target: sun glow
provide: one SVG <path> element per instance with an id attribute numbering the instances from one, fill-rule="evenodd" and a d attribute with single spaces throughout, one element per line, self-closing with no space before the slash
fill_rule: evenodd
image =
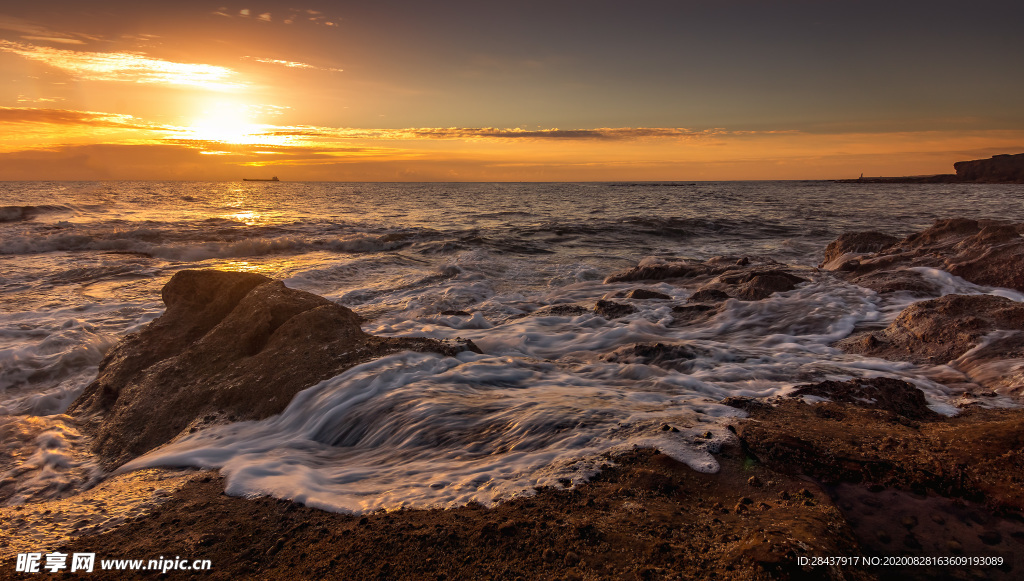
<path id="1" fill-rule="evenodd" d="M 264 141 L 261 135 L 265 127 L 255 123 L 251 119 L 248 106 L 229 102 L 216 102 L 203 112 L 203 116 L 194 120 L 186 129 L 187 138 L 196 140 L 229 144 L 245 144 L 260 143 Z"/>

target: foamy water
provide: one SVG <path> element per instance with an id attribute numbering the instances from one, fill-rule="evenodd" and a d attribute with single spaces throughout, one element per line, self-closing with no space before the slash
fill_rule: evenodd
<path id="1" fill-rule="evenodd" d="M 873 229 L 903 235 L 948 216 L 1024 218 L 1011 196 L 1021 186 L 865 185 L 810 182 L 659 184 L 342 184 L 54 183 L 0 183 L 0 407 L 7 431 L 31 436 L 4 439 L 3 483 L 8 504 L 71 494 L 100 480 L 88 455 L 88 440 L 62 412 L 91 380 L 104 353 L 122 336 L 160 315 L 159 290 L 173 273 L 188 267 L 258 271 L 350 307 L 369 319 L 363 329 L 377 335 L 471 338 L 485 354 L 396 354 L 355 368 L 301 392 L 281 416 L 202 430 L 137 460 L 129 466 L 194 466 L 222 468 L 231 494 L 271 494 L 338 511 L 488 502 L 546 485 L 567 486 L 599 471 L 604 452 L 653 445 L 700 471 L 717 470 L 713 454 L 728 435 L 723 421 L 741 412 L 718 404 L 723 397 L 784 395 L 794 385 L 822 380 L 877 376 L 901 377 L 921 386 L 934 409 L 953 414 L 957 389 L 947 387 L 949 372 L 845 354 L 829 346 L 857 329 L 886 326 L 912 299 L 902 296 L 882 297 L 813 269 L 827 243 L 844 231 Z M 645 260 L 723 255 L 765 255 L 790 264 L 809 282 L 759 302 L 729 300 L 721 314 L 695 325 L 677 324 L 671 310 L 694 291 L 671 284 L 601 283 L 607 275 Z M 672 300 L 627 300 L 638 312 L 610 321 L 591 312 L 576 316 L 523 316 L 547 305 L 592 303 L 641 286 L 670 295 Z M 1021 301 L 1020 293 L 969 284 L 940 270 L 917 269 L 948 293 L 992 293 Z M 678 358 L 649 364 L 613 353 L 637 343 L 679 345 Z"/>

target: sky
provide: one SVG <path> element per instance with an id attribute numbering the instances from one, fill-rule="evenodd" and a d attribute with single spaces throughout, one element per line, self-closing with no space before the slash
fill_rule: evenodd
<path id="1" fill-rule="evenodd" d="M 523 1 L 509 3 L 446 1 L 173 2 L 163 3 L 46 0 L 0 6 L 0 180 L 90 180 L 107 179 L 230 180 L 276 176 L 288 181 L 640 181 L 850 178 L 864 176 L 951 173 L 953 161 L 1024 152 L 1024 3 L 1017 1 L 925 2 L 829 0 Z"/>

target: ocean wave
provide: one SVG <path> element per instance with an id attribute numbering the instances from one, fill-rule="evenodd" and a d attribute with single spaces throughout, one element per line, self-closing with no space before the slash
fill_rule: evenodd
<path id="1" fill-rule="evenodd" d="M 85 321 L 70 319 L 52 329 L 42 328 L 21 330 L 15 329 L 7 331 L 3 335 L 17 335 L 18 337 L 5 337 L 6 343 L 17 339 L 18 346 L 0 350 L 0 394 L 15 388 L 39 391 L 58 384 L 61 380 L 84 373 L 92 373 L 116 338 L 100 331 L 93 325 Z"/>
<path id="2" fill-rule="evenodd" d="M 69 207 L 61 205 L 11 205 L 9 206 L 0 206 L 0 223 L 9 222 L 27 221 L 32 219 L 41 214 L 63 212 L 71 211 Z"/>
<path id="3" fill-rule="evenodd" d="M 218 466 L 227 477 L 227 492 L 236 495 L 269 494 L 329 510 L 355 512 L 404 506 L 452 506 L 473 500 L 487 504 L 518 494 L 529 494 L 538 486 L 562 487 L 566 481 L 579 482 L 596 473 L 600 453 L 664 437 L 659 428 L 667 416 L 684 423 L 681 405 L 692 400 L 692 394 L 636 392 L 637 398 L 604 380 L 590 381 L 546 363 L 471 354 L 449 359 L 432 354 L 404 353 L 361 365 L 300 393 L 281 415 L 259 422 L 245 422 L 205 429 L 125 465 L 123 471 L 149 466 Z M 663 446 L 668 451 L 684 447 L 680 459 L 705 472 L 718 469 L 707 448 L 727 437 L 724 429 L 715 429 L 718 437 L 695 445 L 691 434 L 681 432 Z M 710 403 L 704 412 L 721 417 L 741 412 Z"/>

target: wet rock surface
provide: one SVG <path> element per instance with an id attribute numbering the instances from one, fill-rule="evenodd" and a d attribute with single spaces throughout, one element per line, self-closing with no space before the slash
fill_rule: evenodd
<path id="1" fill-rule="evenodd" d="M 640 343 L 623 347 L 602 356 L 601 360 L 605 361 L 631 364 L 636 363 L 683 371 L 689 371 L 692 367 L 693 361 L 699 357 L 706 357 L 711 354 L 707 349 L 688 344 Z"/>
<path id="2" fill-rule="evenodd" d="M 1024 355 L 1024 304 L 1001 297 L 988 295 L 948 295 L 935 299 L 917 302 L 908 307 L 884 330 L 851 337 L 838 343 L 845 351 L 897 360 L 935 364 L 953 361 L 975 349 L 974 359 L 1005 358 L 1018 358 Z"/>
<path id="3" fill-rule="evenodd" d="M 826 247 L 823 260 L 819 267 L 823 267 L 848 254 L 862 254 L 878 252 L 897 243 L 900 239 L 892 235 L 871 231 L 866 232 L 856 232 L 844 233 Z"/>
<path id="4" fill-rule="evenodd" d="M 671 300 L 671 296 L 660 292 L 642 288 L 638 288 L 631 291 L 624 296 L 627 298 L 637 300 Z"/>
<path id="5" fill-rule="evenodd" d="M 643 264 L 607 277 L 604 283 L 669 280 L 678 285 L 696 289 L 690 299 L 691 302 L 717 302 L 731 298 L 750 301 L 762 300 L 777 292 L 786 292 L 809 279 L 790 273 L 785 266 L 768 258 L 757 258 L 724 256 L 702 261 L 688 260 Z M 665 295 L 650 298 L 672 298 Z"/>
<path id="6" fill-rule="evenodd" d="M 892 378 L 880 377 L 868 379 L 857 379 L 846 381 L 828 381 L 796 387 L 791 396 L 814 396 L 828 399 L 833 402 L 853 403 L 859 407 L 871 409 L 884 410 L 903 417 L 916 420 L 935 420 L 940 416 L 928 408 L 922 391 L 908 382 Z"/>
<path id="7" fill-rule="evenodd" d="M 925 407 L 923 394 L 909 383 L 887 377 L 867 380 L 831 381 L 797 387 L 790 397 L 771 400 L 730 398 L 722 402 L 746 410 L 750 417 L 733 425 L 743 449 L 764 466 L 790 475 L 809 477 L 823 484 L 866 555 L 936 556 L 981 555 L 1003 558 L 1003 566 L 967 569 L 951 577 L 948 567 L 905 567 L 898 576 L 893 570 L 875 570 L 880 579 L 929 579 L 940 578 L 1016 579 L 1019 574 L 1017 559 L 1024 536 L 1024 488 L 1020 474 L 1024 473 L 1024 417 L 1018 409 L 969 408 L 956 417 L 944 417 Z M 830 400 L 811 403 L 802 401 L 807 395 Z"/>
<path id="8" fill-rule="evenodd" d="M 529 314 L 532 316 L 570 316 L 572 317 L 582 315 L 592 311 L 582 305 L 572 304 L 560 304 L 558 305 L 550 305 L 542 307 Z"/>
<path id="9" fill-rule="evenodd" d="M 624 579 L 874 579 L 864 570 L 801 569 L 797 556 L 854 554 L 857 548 L 852 531 L 824 492 L 814 485 L 747 463 L 739 447 L 729 446 L 719 455 L 725 469 L 718 475 L 698 473 L 664 455 L 645 450 L 625 454 L 593 480 L 571 490 L 544 488 L 532 497 L 514 499 L 489 509 L 476 504 L 449 510 L 405 510 L 358 515 L 327 513 L 282 500 L 233 498 L 222 495 L 223 483 L 217 476 L 192 480 L 148 516 L 106 534 L 81 537 L 61 547 L 62 552 L 116 552 L 118 558 L 145 559 L 171 554 L 211 560 L 212 568 L 202 576 L 211 579 L 259 578 L 264 579 Z M 98 579 L 124 578 L 124 571 L 96 571 L 89 575 Z M 4 562 L 0 579 L 14 578 L 14 567 Z M 754 475 L 763 483 L 759 488 L 748 484 Z"/>
<path id="10" fill-rule="evenodd" d="M 777 292 L 785 292 L 795 289 L 796 285 L 809 280 L 780 269 L 766 269 L 752 268 L 736 272 L 729 272 L 718 276 L 694 293 L 701 296 L 721 297 L 720 293 L 746 301 L 756 301 L 764 299 Z"/>
<path id="11" fill-rule="evenodd" d="M 313 294 L 291 289 L 260 275 L 215 271 L 180 271 L 167 283 L 162 294 L 168 311 L 141 331 L 125 338 L 102 360 L 97 379 L 88 386 L 67 413 L 90 420 L 95 437 L 94 449 L 110 469 L 169 441 L 183 431 L 218 422 L 262 419 L 282 411 L 296 393 L 359 363 L 402 350 L 434 351 L 448 356 L 475 346 L 424 339 L 379 338 L 365 334 L 359 327 L 359 317 L 348 309 Z"/>
<path id="12" fill-rule="evenodd" d="M 1024 366 L 1024 304 L 1001 297 L 988 295 L 948 295 L 935 299 L 917 302 L 908 307 L 885 329 L 854 334 L 835 345 L 848 352 L 932 366 L 946 364 L 950 370 L 963 374 L 963 387 L 969 391 L 978 391 L 973 385 L 992 391 L 981 394 L 1019 395 L 1024 388 L 1021 370 Z"/>
<path id="13" fill-rule="evenodd" d="M 968 408 L 955 417 L 944 417 L 920 406 L 923 396 L 912 394 L 913 386 L 897 380 L 874 380 L 821 383 L 798 388 L 791 397 L 768 402 L 735 397 L 722 402 L 746 410 L 750 417 L 734 426 L 744 447 L 759 460 L 784 472 L 806 474 L 828 484 L 860 483 L 919 492 L 932 491 L 948 498 L 959 498 L 987 504 L 991 509 L 1024 510 L 1024 491 L 1019 472 L 1024 465 L 1024 416 L 1016 409 Z M 796 398 L 809 394 L 833 400 L 808 404 Z"/>
<path id="14" fill-rule="evenodd" d="M 614 319 L 635 313 L 637 308 L 629 304 L 619 303 L 613 301 L 603 300 L 598 300 L 594 308 L 594 312 L 599 315 L 607 319 Z"/>
<path id="15" fill-rule="evenodd" d="M 821 267 L 833 271 L 854 283 L 874 289 L 878 275 L 870 279 L 867 275 L 880 272 L 895 272 L 914 267 L 921 267 L 941 269 L 975 284 L 1009 288 L 1020 291 L 1024 289 L 1024 225 L 992 220 L 951 219 L 937 221 L 932 227 L 876 250 L 870 249 L 889 241 L 877 233 L 859 233 L 845 234 L 830 245 Z M 890 287 L 879 291 L 894 290 Z"/>

